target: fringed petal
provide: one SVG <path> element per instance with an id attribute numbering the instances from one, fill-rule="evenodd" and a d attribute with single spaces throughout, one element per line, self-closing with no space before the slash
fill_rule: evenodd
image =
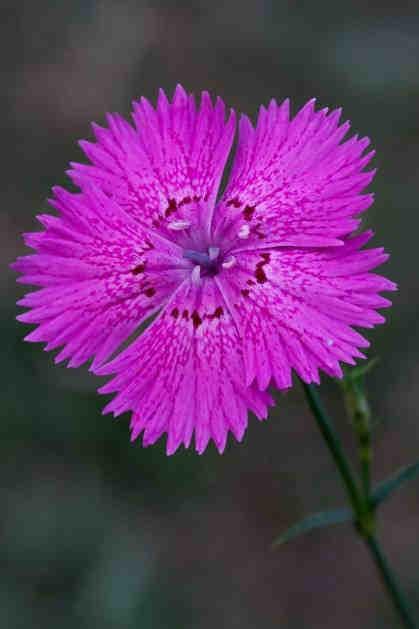
<path id="1" fill-rule="evenodd" d="M 213 281 L 206 280 L 197 288 L 187 281 L 177 292 L 156 321 L 128 348 L 112 361 L 98 370 L 100 374 L 115 374 L 115 378 L 99 390 L 103 393 L 117 392 L 116 396 L 104 410 L 117 415 L 127 411 L 134 411 L 131 422 L 132 440 L 143 434 L 143 445 L 150 445 L 167 433 L 167 453 L 171 454 L 182 444 L 188 448 L 194 434 L 196 450 L 201 454 L 212 439 L 220 453 L 224 451 L 229 430 L 239 442 L 243 437 L 247 424 L 247 413 L 250 408 L 261 420 L 267 416 L 267 406 L 272 403 L 270 396 L 254 387 L 246 387 L 243 376 L 244 366 L 240 341 L 233 321 L 221 294 Z"/>
<path id="2" fill-rule="evenodd" d="M 261 108 L 255 129 L 245 116 L 240 121 L 238 147 L 228 185 L 222 199 L 216 209 L 213 230 L 215 238 L 220 238 L 233 249 L 267 248 L 272 246 L 303 247 L 340 246 L 343 238 L 355 230 L 359 224 L 358 215 L 369 207 L 373 201 L 372 194 L 361 194 L 372 179 L 375 171 L 362 172 L 373 156 L 375 151 L 362 155 L 369 143 L 369 138 L 343 140 L 349 128 L 349 123 L 339 124 L 340 110 L 329 112 L 325 109 L 316 112 L 314 98 L 304 106 L 292 120 L 289 114 L 289 102 L 285 101 L 280 107 L 273 100 L 267 109 Z"/>

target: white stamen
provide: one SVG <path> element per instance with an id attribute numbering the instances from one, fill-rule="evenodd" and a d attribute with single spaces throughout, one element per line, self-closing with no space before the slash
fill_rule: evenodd
<path id="1" fill-rule="evenodd" d="M 208 252 L 209 258 L 212 262 L 214 260 L 218 257 L 220 250 L 218 247 L 209 247 Z"/>
<path id="2" fill-rule="evenodd" d="M 222 263 L 222 267 L 226 269 L 229 269 L 233 267 L 236 263 L 236 258 L 232 255 L 231 255 Z"/>
<path id="3" fill-rule="evenodd" d="M 246 239 L 248 238 L 250 233 L 250 229 L 249 225 L 245 224 L 241 226 L 238 233 L 238 237 L 241 239 Z"/>
<path id="4" fill-rule="evenodd" d="M 167 225 L 168 229 L 176 231 L 179 231 L 187 229 L 191 226 L 191 222 L 187 220 L 174 220 Z"/>
<path id="5" fill-rule="evenodd" d="M 201 268 L 199 265 L 195 265 L 193 269 L 191 275 L 191 279 L 194 284 L 199 284 L 200 280 L 200 276 Z"/>

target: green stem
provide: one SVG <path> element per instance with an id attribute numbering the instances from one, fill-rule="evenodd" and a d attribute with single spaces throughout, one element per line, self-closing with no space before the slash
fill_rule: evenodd
<path id="1" fill-rule="evenodd" d="M 361 475 L 363 486 L 364 491 L 364 495 L 369 498 L 370 494 L 371 486 L 370 487 L 371 479 L 371 474 L 370 470 L 371 462 L 372 450 L 371 452 L 370 434 L 364 436 L 364 440 L 362 444 L 359 448 L 359 455 L 361 467 Z"/>
<path id="2" fill-rule="evenodd" d="M 394 606 L 398 611 L 405 626 L 410 629 L 417 629 L 417 626 L 413 618 L 407 602 L 403 593 L 401 590 L 378 541 L 373 535 L 365 538 L 365 542 L 370 551 L 381 578 L 385 587 L 391 596 Z"/>
<path id="3" fill-rule="evenodd" d="M 355 529 L 360 537 L 364 539 L 380 575 L 387 592 L 405 627 L 409 629 L 418 629 L 414 621 L 405 598 L 374 534 L 375 525 L 374 508 L 368 494 L 363 492 L 366 488 L 366 470 L 363 484 L 361 489 L 351 465 L 343 449 L 339 438 L 329 418 L 323 408 L 315 386 L 302 383 L 308 403 L 316 420 L 318 426 L 340 474 L 354 512 L 354 518 L 356 525 Z"/>
<path id="4" fill-rule="evenodd" d="M 364 512 L 365 511 L 362 497 L 358 488 L 354 473 L 351 466 L 344 453 L 338 436 L 335 431 L 331 422 L 322 406 L 320 399 L 314 386 L 302 383 L 308 403 L 316 420 L 321 433 L 327 445 L 341 476 L 351 504 L 355 513 Z"/>

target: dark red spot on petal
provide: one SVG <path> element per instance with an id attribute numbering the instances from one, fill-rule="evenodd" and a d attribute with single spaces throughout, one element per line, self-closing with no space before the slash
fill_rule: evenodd
<path id="1" fill-rule="evenodd" d="M 260 266 L 256 268 L 255 272 L 255 276 L 258 283 L 264 283 L 268 280 L 267 279 L 265 272 L 262 267 L 263 266 Z"/>
<path id="2" fill-rule="evenodd" d="M 175 212 L 176 212 L 177 208 L 177 204 L 175 199 L 171 198 L 173 199 L 169 199 L 168 206 L 165 211 L 165 216 L 168 217 Z"/>
<path id="3" fill-rule="evenodd" d="M 186 196 L 180 201 L 179 206 L 186 205 L 184 204 L 189 204 L 191 202 L 191 198 L 190 196 Z"/>
<path id="4" fill-rule="evenodd" d="M 251 286 L 255 285 L 255 284 L 254 280 L 250 279 L 248 279 L 247 282 L 247 284 Z"/>
<path id="5" fill-rule="evenodd" d="M 145 295 L 150 298 L 156 293 L 155 288 L 151 287 L 149 288 L 147 288 L 144 292 Z"/>
<path id="6" fill-rule="evenodd" d="M 138 275 L 144 272 L 145 268 L 145 263 L 141 263 L 138 265 L 131 271 L 133 275 Z"/>
<path id="7" fill-rule="evenodd" d="M 179 310 L 178 308 L 174 308 L 171 313 L 171 316 L 175 318 L 176 319 L 178 318 L 179 314 Z"/>
<path id="8" fill-rule="evenodd" d="M 196 310 L 194 310 L 191 316 L 194 328 L 196 329 L 202 324 L 202 320 L 199 314 Z"/>
<path id="9" fill-rule="evenodd" d="M 196 203 L 200 201 L 201 197 L 197 195 L 194 195 L 192 198 L 192 200 Z"/>
<path id="10" fill-rule="evenodd" d="M 257 280 L 259 283 L 263 283 L 267 281 L 266 275 L 263 269 L 263 265 L 264 266 L 270 262 L 270 253 L 261 253 L 260 256 L 262 259 L 256 265 L 255 276 Z"/>
<path id="11" fill-rule="evenodd" d="M 189 317 L 189 313 L 187 309 L 185 309 L 182 314 L 183 319 L 187 320 Z"/>
<path id="12" fill-rule="evenodd" d="M 232 206 L 237 208 L 241 206 L 241 204 L 240 200 L 236 197 L 231 199 L 225 204 L 228 206 Z"/>
<path id="13" fill-rule="evenodd" d="M 220 306 L 218 306 L 212 314 L 208 314 L 207 317 L 207 318 L 212 319 L 218 318 L 219 320 L 223 314 L 223 308 Z"/>
<path id="14" fill-rule="evenodd" d="M 242 288 L 241 293 L 244 297 L 248 297 L 250 293 L 251 292 L 247 289 L 243 289 Z"/>
<path id="15" fill-rule="evenodd" d="M 252 218 L 256 208 L 254 207 L 256 206 L 251 206 L 248 205 L 244 208 L 243 212 L 243 216 L 246 221 L 250 221 Z"/>
<path id="16" fill-rule="evenodd" d="M 260 239 L 262 239 L 266 237 L 264 233 L 261 230 L 262 223 L 260 222 L 258 222 L 254 228 L 254 232 L 256 236 Z"/>

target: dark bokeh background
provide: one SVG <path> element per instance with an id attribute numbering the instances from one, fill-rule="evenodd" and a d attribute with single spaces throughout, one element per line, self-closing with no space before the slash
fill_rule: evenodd
<path id="1" fill-rule="evenodd" d="M 127 113 L 132 99 L 143 94 L 153 99 L 160 85 L 170 92 L 177 82 L 196 92 L 204 88 L 222 96 L 231 106 L 254 115 L 260 102 L 291 96 L 296 107 L 314 95 L 321 105 L 342 106 L 354 129 L 371 137 L 378 153 L 377 200 L 367 219 L 393 256 L 384 271 L 400 284 L 387 325 L 369 334 L 381 362 L 369 379 L 372 403 L 377 419 L 375 473 L 378 478 L 419 456 L 418 389 L 419 364 L 418 283 L 419 113 L 419 14 L 402 1 L 386 8 L 382 2 L 291 2 L 267 0 L 241 0 L 171 4 L 167 2 L 77 0 L 70 2 L 7 0 L 1 6 L 0 67 L 2 71 L 0 256 L 2 261 L 0 326 L 1 370 L 0 472 L 1 476 L 0 625 L 6 629 L 56 628 L 123 629 L 302 628 L 341 629 L 397 627 L 366 552 L 347 526 L 314 533 L 274 553 L 269 548 L 274 535 L 310 511 L 341 504 L 343 497 L 334 470 L 297 386 L 282 397 L 265 425 L 252 418 L 243 444 L 230 443 L 223 458 L 210 449 L 202 458 L 188 451 L 167 459 L 162 444 L 147 450 L 129 443 L 127 417 L 115 422 L 99 413 L 104 401 L 94 393 L 98 382 L 83 368 L 75 371 L 53 366 L 51 355 L 21 341 L 27 330 L 15 322 L 15 299 L 23 294 L 7 264 L 25 251 L 19 233 L 35 229 L 34 214 L 45 209 L 50 186 L 64 181 L 68 161 L 82 158 L 75 139 L 88 136 L 90 120 L 101 122 L 109 109 Z M 419 506 L 417 485 L 404 490 L 384 508 L 380 534 L 419 618 Z M 334 385 L 329 383 L 324 393 L 350 448 L 353 442 Z"/>

